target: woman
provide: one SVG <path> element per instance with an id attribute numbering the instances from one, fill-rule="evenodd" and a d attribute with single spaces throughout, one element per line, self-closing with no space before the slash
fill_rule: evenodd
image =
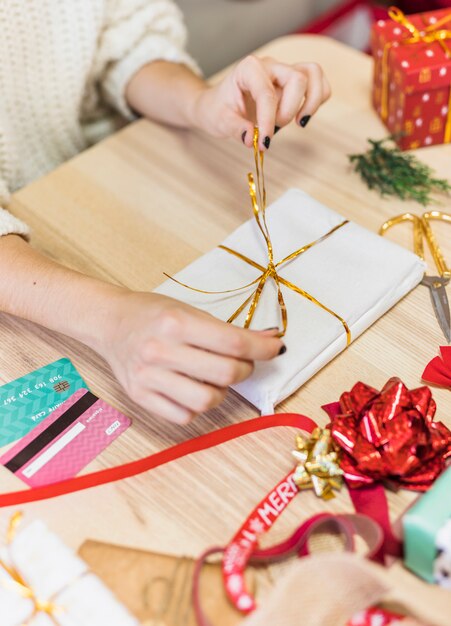
<path id="1" fill-rule="evenodd" d="M 291 67 L 271 59 L 245 58 L 218 84 L 210 88 L 199 76 L 196 65 L 184 50 L 185 33 L 181 15 L 172 0 L 30 0 L 26 2 L 3 0 L 0 4 L 0 90 L 0 200 L 7 207 L 9 194 L 88 146 L 89 141 L 113 129 L 113 110 L 129 120 L 138 114 L 160 122 L 184 128 L 199 128 L 220 139 L 233 136 L 251 148 L 254 122 L 245 108 L 248 98 L 254 101 L 261 140 L 260 150 L 268 149 L 275 129 L 293 121 L 303 127 L 331 92 L 319 66 L 305 62 Z M 27 242 L 29 228 L 2 208 L 0 212 L 0 309 L 74 337 L 96 350 L 106 359 L 128 394 L 145 408 L 162 417 L 181 423 L 221 402 L 228 386 L 250 376 L 254 361 L 273 358 L 286 349 L 274 329 L 258 332 L 232 327 L 190 307 L 155 294 L 133 292 L 68 270 L 33 250 Z"/>

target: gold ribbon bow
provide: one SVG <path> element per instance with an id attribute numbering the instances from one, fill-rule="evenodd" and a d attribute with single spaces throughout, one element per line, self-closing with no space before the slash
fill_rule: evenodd
<path id="1" fill-rule="evenodd" d="M 393 6 L 388 9 L 388 16 L 394 21 L 405 27 L 411 33 L 412 37 L 402 40 L 402 43 L 411 44 L 421 42 L 426 43 L 439 42 L 447 57 L 451 58 L 451 51 L 444 42 L 451 38 L 451 30 L 444 29 L 440 28 L 451 21 L 451 14 L 443 17 L 442 19 L 421 29 L 415 26 L 399 8 Z"/>
<path id="2" fill-rule="evenodd" d="M 33 589 L 23 578 L 17 568 L 12 565 L 7 563 L 0 559 L 0 567 L 4 569 L 10 577 L 10 579 L 0 579 L 0 585 L 15 592 L 23 598 L 33 602 L 32 612 L 27 621 L 19 626 L 28 626 L 36 615 L 40 613 L 47 615 L 55 626 L 61 626 L 57 618 L 57 614 L 63 610 L 52 598 L 48 600 L 40 600 Z M 11 545 L 16 534 L 17 528 L 22 518 L 22 514 L 19 512 L 13 515 L 9 523 L 7 534 L 7 545 Z M 61 589 L 58 594 L 62 591 Z"/>
<path id="3" fill-rule="evenodd" d="M 388 85 L 389 81 L 388 70 L 388 64 L 390 51 L 394 44 L 410 45 L 422 42 L 426 44 L 437 42 L 442 48 L 447 58 L 451 58 L 451 50 L 445 42 L 451 39 L 451 29 L 441 28 L 451 22 L 451 13 L 433 24 L 425 26 L 421 30 L 413 24 L 401 10 L 395 6 L 391 6 L 388 11 L 388 14 L 391 19 L 408 30 L 411 36 L 407 36 L 399 42 L 387 42 L 384 46 L 382 61 L 382 82 L 381 115 L 384 122 L 388 116 Z M 451 84 L 450 86 L 450 96 L 444 142 L 448 144 L 451 140 Z"/>
<path id="4" fill-rule="evenodd" d="M 254 217 L 267 247 L 268 263 L 265 267 L 240 252 L 223 245 L 218 247 L 262 272 L 255 280 L 238 288 L 221 291 L 207 291 L 195 288 L 184 283 L 165 273 L 167 277 L 184 287 L 197 292 L 207 294 L 221 294 L 234 293 L 255 286 L 254 290 L 228 319 L 228 323 L 233 322 L 249 304 L 244 325 L 245 329 L 250 326 L 264 288 L 269 278 L 274 280 L 277 290 L 277 294 L 282 322 L 282 330 L 278 336 L 283 336 L 287 330 L 288 317 L 281 287 L 283 285 L 307 299 L 340 321 L 346 333 L 348 346 L 351 342 L 351 333 L 347 322 L 338 314 L 323 304 L 309 293 L 281 276 L 278 271 L 282 266 L 295 259 L 314 246 L 322 242 L 348 223 L 348 219 L 343 221 L 316 240 L 305 245 L 287 256 L 280 261 L 275 262 L 272 242 L 266 219 L 266 193 L 263 168 L 264 162 L 264 154 L 258 149 L 258 142 L 259 132 L 256 126 L 254 130 L 253 141 L 256 176 L 256 181 L 252 173 L 248 174 L 249 189 Z"/>
<path id="5" fill-rule="evenodd" d="M 293 478 L 299 489 L 313 489 L 316 495 L 325 500 L 335 497 L 333 489 L 340 490 L 343 483 L 343 471 L 339 465 L 339 453 L 332 439 L 330 429 L 315 428 L 309 437 L 300 434 L 296 436 L 296 450 L 292 453 L 299 463 L 296 468 Z"/>
<path id="6" fill-rule="evenodd" d="M 27 622 L 19 626 L 27 626 L 38 613 L 43 613 L 47 615 L 55 626 L 60 626 L 56 618 L 56 614 L 60 609 L 53 600 L 42 601 L 36 595 L 33 589 L 29 586 L 15 567 L 6 563 L 0 559 L 0 565 L 9 575 L 11 579 L 0 580 L 0 584 L 5 588 L 10 589 L 18 594 L 25 599 L 31 600 L 33 604 L 32 613 Z M 7 544 L 10 545 L 13 541 L 16 534 L 17 527 L 22 519 L 22 513 L 15 513 L 12 517 L 9 523 L 7 534 Z"/>

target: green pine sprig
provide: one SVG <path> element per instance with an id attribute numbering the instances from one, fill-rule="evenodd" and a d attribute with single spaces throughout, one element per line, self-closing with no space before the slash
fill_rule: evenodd
<path id="1" fill-rule="evenodd" d="M 371 148 L 366 153 L 347 155 L 354 169 L 358 173 L 369 188 L 378 191 L 382 197 L 394 196 L 404 200 L 413 200 L 424 206 L 437 203 L 434 193 L 449 194 L 451 190 L 451 184 L 445 179 L 436 178 L 432 169 L 420 161 L 411 153 L 402 152 L 394 142 L 396 137 L 390 136 L 380 140 L 367 139 Z"/>

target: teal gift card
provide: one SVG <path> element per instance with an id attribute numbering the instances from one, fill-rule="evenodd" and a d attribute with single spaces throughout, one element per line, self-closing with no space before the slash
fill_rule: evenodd
<path id="1" fill-rule="evenodd" d="M 87 386 L 69 359 L 64 358 L 40 368 L 0 387 L 0 447 L 19 439 L 28 433 L 73 394 L 79 389 Z"/>

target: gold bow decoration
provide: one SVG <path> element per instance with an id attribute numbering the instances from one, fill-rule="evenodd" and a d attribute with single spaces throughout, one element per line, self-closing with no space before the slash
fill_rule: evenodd
<path id="1" fill-rule="evenodd" d="M 451 39 L 451 30 L 443 29 L 442 26 L 451 22 L 451 14 L 445 16 L 440 20 L 427 26 L 425 25 L 421 30 L 413 24 L 403 12 L 397 6 L 391 6 L 388 11 L 388 14 L 391 19 L 404 27 L 411 33 L 412 37 L 402 40 L 402 43 L 412 44 L 420 42 L 427 43 L 438 42 L 441 46 L 448 58 L 451 58 L 451 51 L 445 43 L 445 40 Z"/>
<path id="2" fill-rule="evenodd" d="M 388 14 L 391 19 L 405 28 L 411 35 L 395 42 L 387 42 L 384 46 L 382 60 L 382 85 L 381 108 L 381 115 L 384 122 L 388 117 L 389 56 L 392 47 L 396 44 L 407 45 L 413 45 L 419 43 L 430 44 L 436 42 L 441 46 L 447 59 L 451 59 L 451 49 L 446 43 L 447 40 L 451 40 L 451 29 L 443 28 L 447 24 L 451 24 L 451 13 L 445 16 L 433 24 L 426 25 L 421 30 L 411 22 L 401 9 L 395 6 L 391 6 L 388 11 Z M 450 86 L 450 99 L 444 140 L 445 144 L 451 142 L 451 84 Z"/>
<path id="3" fill-rule="evenodd" d="M 23 598 L 32 602 L 32 612 L 27 622 L 17 626 L 27 626 L 38 613 L 43 613 L 47 615 L 55 626 L 60 626 L 55 615 L 62 609 L 52 600 L 40 600 L 36 595 L 33 589 L 26 582 L 17 569 L 12 565 L 5 562 L 4 560 L 0 559 L 0 567 L 3 568 L 10 577 L 9 579 L 0 579 L 0 584 L 5 588 L 15 592 Z M 11 545 L 15 537 L 18 525 L 20 524 L 22 518 L 22 514 L 18 512 L 11 517 L 7 532 L 7 546 Z"/>
<path id="4" fill-rule="evenodd" d="M 297 258 L 314 246 L 322 242 L 350 222 L 348 220 L 344 220 L 317 239 L 303 246 L 277 262 L 274 259 L 274 250 L 266 219 L 266 192 L 264 176 L 264 153 L 258 149 L 259 132 L 257 127 L 254 127 L 253 142 L 256 176 L 251 173 L 248 174 L 249 191 L 254 218 L 263 237 L 267 250 L 268 262 L 266 267 L 251 259 L 244 254 L 221 244 L 219 248 L 238 258 L 261 272 L 256 279 L 240 287 L 221 291 L 208 291 L 196 288 L 186 284 L 165 273 L 164 275 L 178 284 L 195 292 L 206 294 L 222 294 L 235 293 L 256 286 L 252 292 L 228 319 L 227 323 L 232 323 L 249 304 L 245 320 L 244 327 L 249 329 L 264 288 L 269 278 L 276 284 L 278 302 L 282 323 L 282 331 L 278 334 L 281 338 L 286 332 L 288 321 L 288 315 L 281 287 L 284 286 L 310 301 L 340 321 L 345 331 L 348 347 L 351 342 L 351 332 L 347 323 L 340 315 L 322 303 L 309 293 L 279 274 L 279 270 L 286 264 Z"/>
<path id="5" fill-rule="evenodd" d="M 313 489 L 316 495 L 324 500 L 328 500 L 335 497 L 333 490 L 340 490 L 343 483 L 343 472 L 339 464 L 339 453 L 332 439 L 330 430 L 317 427 L 309 436 L 298 434 L 296 438 L 296 449 L 292 452 L 298 463 L 293 478 L 295 483 L 300 490 Z"/>
<path id="6" fill-rule="evenodd" d="M 44 600 L 39 598 L 34 590 L 26 581 L 12 562 L 12 559 L 6 562 L 0 558 L 0 566 L 9 576 L 9 578 L 0 578 L 0 585 L 4 588 L 16 593 L 23 598 L 32 602 L 31 612 L 26 622 L 16 626 L 29 626 L 34 618 L 41 613 L 46 615 L 55 626 L 61 626 L 57 616 L 65 609 L 57 604 L 56 598 L 52 598 Z M 22 515 L 19 511 L 11 517 L 7 532 L 7 546 L 11 545 L 15 538 L 18 526 L 22 519 Z M 64 588 L 54 595 L 59 595 Z M 81 576 L 85 576 L 84 572 Z"/>

